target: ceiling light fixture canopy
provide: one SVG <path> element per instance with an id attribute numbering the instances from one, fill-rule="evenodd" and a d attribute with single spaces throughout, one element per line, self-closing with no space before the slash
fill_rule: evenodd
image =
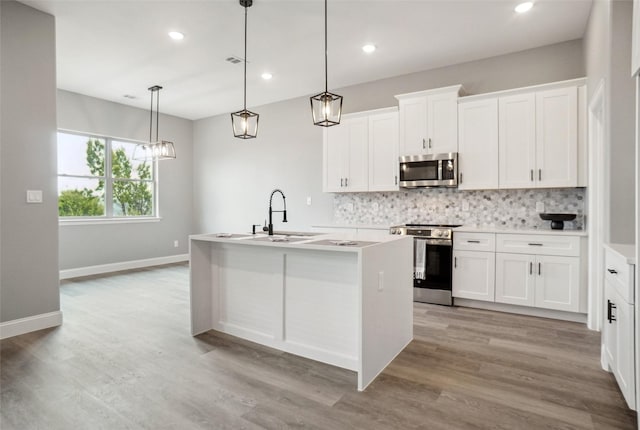
<path id="1" fill-rule="evenodd" d="M 159 140 L 159 92 L 163 87 L 156 85 L 149 88 L 148 89 L 151 93 L 150 121 L 149 130 L 149 143 L 137 144 L 134 150 L 133 159 L 138 160 L 156 160 L 175 159 L 176 157 L 174 143 L 169 141 Z M 155 140 L 152 140 L 153 122 L 153 112 L 154 94 L 156 101 L 156 129 Z"/>
<path id="2" fill-rule="evenodd" d="M 324 1 L 324 18 L 325 26 L 324 30 L 325 36 L 325 91 L 310 98 L 313 119 L 314 125 L 329 127 L 340 123 L 343 96 L 328 92 L 328 77 L 327 54 L 327 0 Z"/>
<path id="3" fill-rule="evenodd" d="M 528 2 L 524 2 L 517 5 L 514 10 L 518 13 L 524 13 L 530 10 L 533 6 L 533 2 L 529 1 Z"/>
<path id="4" fill-rule="evenodd" d="M 232 124 L 234 136 L 238 138 L 245 139 L 255 138 L 257 135 L 259 114 L 246 110 L 246 79 L 247 57 L 247 9 L 252 6 L 254 0 L 239 0 L 240 5 L 244 8 L 245 15 L 244 26 L 244 106 L 243 110 L 235 112 L 231 114 Z"/>
<path id="5" fill-rule="evenodd" d="M 168 34 L 171 39 L 176 40 L 181 40 L 185 37 L 183 33 L 176 31 L 170 31 Z"/>

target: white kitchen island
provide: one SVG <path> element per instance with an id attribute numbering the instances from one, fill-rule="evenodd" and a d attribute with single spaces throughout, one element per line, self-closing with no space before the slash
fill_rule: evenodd
<path id="1" fill-rule="evenodd" d="M 380 236 L 373 241 L 350 236 L 355 244 L 343 246 L 334 243 L 345 238 L 333 233 L 303 238 L 292 238 L 287 242 L 273 242 L 265 235 L 233 235 L 229 237 L 208 234 L 190 236 L 190 269 L 191 333 L 195 335 L 211 330 L 223 332 L 294 354 L 355 371 L 358 375 L 358 389 L 363 390 L 413 338 L 412 267 L 413 238 L 406 236 Z"/>

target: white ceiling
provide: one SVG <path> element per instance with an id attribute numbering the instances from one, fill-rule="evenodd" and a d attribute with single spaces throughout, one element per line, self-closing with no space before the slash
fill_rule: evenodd
<path id="1" fill-rule="evenodd" d="M 232 65 L 224 60 L 230 56 L 243 57 L 243 39 L 244 9 L 234 0 L 20 0 L 26 4 L 54 15 L 56 19 L 58 88 L 147 109 L 150 101 L 148 87 L 162 84 L 160 111 L 192 120 L 242 109 L 242 63 Z M 330 0 L 328 4 L 329 34 L 329 90 L 346 86 L 527 49 L 583 37 L 592 0 L 538 0 L 530 12 L 520 15 L 512 11 L 519 0 Z M 248 12 L 248 50 L 247 103 L 250 107 L 324 91 L 323 0 L 255 0 Z M 167 36 L 169 30 L 183 31 L 185 39 L 176 43 Z M 360 48 L 366 43 L 374 43 L 378 49 L 374 54 L 364 54 Z M 272 81 L 264 81 L 260 76 L 265 70 L 274 74 Z M 124 94 L 136 96 L 135 100 L 125 99 Z"/>

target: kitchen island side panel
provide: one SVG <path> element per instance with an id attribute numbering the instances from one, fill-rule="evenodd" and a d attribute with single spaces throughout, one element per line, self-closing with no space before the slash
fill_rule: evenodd
<path id="1" fill-rule="evenodd" d="M 367 247 L 362 250 L 361 259 L 362 322 L 361 335 L 361 367 L 359 374 L 358 389 L 362 391 L 413 339 L 413 237 L 406 236 L 404 240 L 387 243 L 384 247 Z"/>
<path id="2" fill-rule="evenodd" d="M 211 251 L 212 245 L 210 242 L 195 240 L 191 239 L 189 244 L 190 250 L 190 283 L 191 335 L 196 335 L 207 331 L 213 328 L 212 289 L 212 269 L 216 263 Z"/>

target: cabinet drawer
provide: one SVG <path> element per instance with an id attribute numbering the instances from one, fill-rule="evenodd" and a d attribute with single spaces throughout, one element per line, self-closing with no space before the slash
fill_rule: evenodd
<path id="1" fill-rule="evenodd" d="M 634 304 L 634 266 L 627 263 L 626 258 L 620 254 L 606 247 L 605 248 L 605 280 L 611 283 L 612 286 L 624 300 L 630 304 Z"/>
<path id="2" fill-rule="evenodd" d="M 544 255 L 571 256 L 580 256 L 580 238 L 576 236 L 535 235 L 513 234 L 496 234 L 496 252 Z"/>
<path id="3" fill-rule="evenodd" d="M 454 232 L 453 237 L 453 246 L 455 250 L 482 251 L 491 252 L 495 251 L 495 233 L 478 233 L 458 232 Z"/>

